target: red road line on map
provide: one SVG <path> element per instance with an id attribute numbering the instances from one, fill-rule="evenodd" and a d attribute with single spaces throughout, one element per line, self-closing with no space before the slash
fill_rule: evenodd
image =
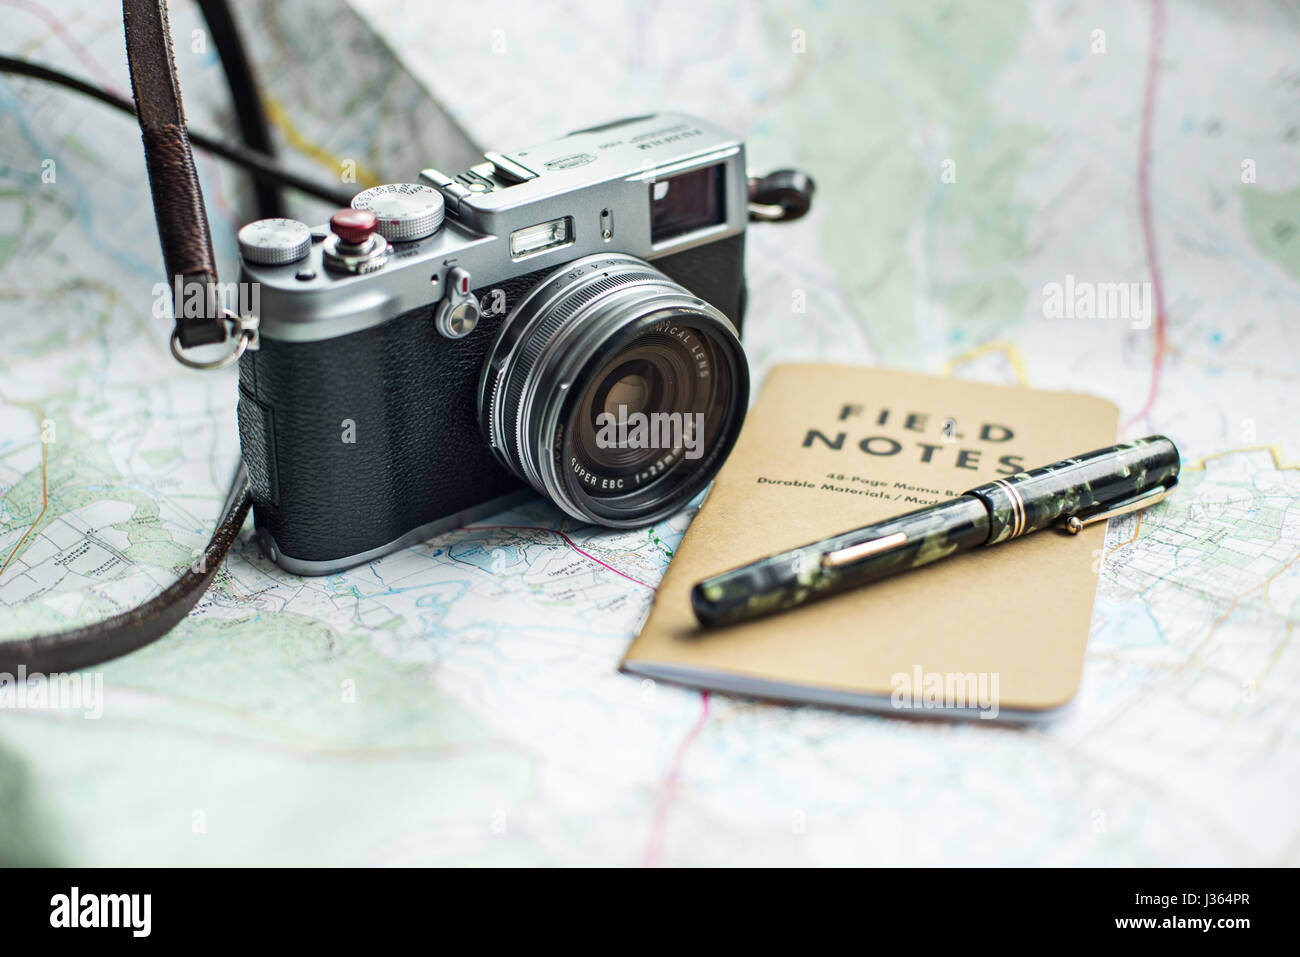
<path id="1" fill-rule="evenodd" d="M 1154 234 L 1149 181 L 1151 143 L 1160 55 L 1163 38 L 1165 13 L 1164 0 L 1151 0 L 1151 26 L 1139 144 L 1138 186 L 1142 234 L 1152 285 L 1155 314 L 1155 338 L 1151 382 L 1147 398 L 1140 411 L 1124 424 L 1121 431 L 1126 432 L 1132 425 L 1148 416 L 1158 393 L 1166 348 L 1166 315 L 1164 306 L 1163 285 Z"/>
<path id="2" fill-rule="evenodd" d="M 88 49 L 70 32 L 66 24 L 44 7 L 28 0 L 0 0 L 0 4 L 24 10 L 40 19 L 80 60 L 83 64 L 99 77 L 102 85 L 111 92 L 121 96 L 113 77 L 90 53 Z"/>
<path id="3" fill-rule="evenodd" d="M 463 527 L 466 531 L 489 530 L 540 531 L 552 533 L 559 536 L 571 549 L 584 557 L 626 579 L 651 590 L 656 591 L 656 586 L 650 585 L 623 572 L 582 549 L 575 544 L 572 539 L 560 530 L 544 527 L 507 525 L 475 525 Z"/>
<path id="4" fill-rule="evenodd" d="M 650 836 L 642 863 L 646 867 L 657 867 L 661 865 L 668 813 L 676 796 L 678 781 L 686 754 L 707 723 L 710 711 L 710 692 L 701 691 L 701 710 L 697 720 L 679 744 L 661 788 L 660 798 L 652 824 Z"/>

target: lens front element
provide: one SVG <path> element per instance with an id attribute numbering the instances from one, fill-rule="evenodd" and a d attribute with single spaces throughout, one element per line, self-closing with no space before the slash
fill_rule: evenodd
<path id="1" fill-rule="evenodd" d="M 541 281 L 509 315 L 489 357 L 480 388 L 480 412 L 489 441 L 502 462 L 576 519 L 616 527 L 632 527 L 652 523 L 679 510 L 711 481 L 737 437 L 748 401 L 748 372 L 742 348 L 727 317 L 643 261 L 626 255 L 599 255 L 577 260 Z"/>

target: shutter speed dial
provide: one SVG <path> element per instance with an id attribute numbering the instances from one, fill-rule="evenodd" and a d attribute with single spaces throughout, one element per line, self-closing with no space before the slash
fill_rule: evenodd
<path id="1" fill-rule="evenodd" d="M 378 232 L 391 242 L 409 242 L 425 238 L 435 233 L 442 225 L 445 211 L 443 197 L 439 191 L 427 185 L 403 183 L 383 185 L 366 190 L 354 197 L 351 204 L 354 209 L 372 212 L 378 220 Z"/>

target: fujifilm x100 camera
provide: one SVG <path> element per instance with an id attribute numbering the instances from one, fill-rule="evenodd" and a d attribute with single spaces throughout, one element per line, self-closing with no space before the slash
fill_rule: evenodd
<path id="1" fill-rule="evenodd" d="M 747 407 L 749 376 L 739 337 L 745 305 L 744 244 L 751 199 L 741 140 L 690 116 L 659 113 L 584 130 L 538 147 L 486 155 L 484 163 L 456 176 L 425 168 L 416 182 L 365 189 L 322 229 L 283 219 L 254 221 L 239 232 L 243 282 L 258 284 L 260 347 L 240 359 L 239 429 L 259 537 L 272 560 L 296 574 L 324 574 L 352 566 L 503 508 L 531 488 L 580 521 L 615 527 L 645 526 L 679 510 L 710 482 L 736 440 Z"/>

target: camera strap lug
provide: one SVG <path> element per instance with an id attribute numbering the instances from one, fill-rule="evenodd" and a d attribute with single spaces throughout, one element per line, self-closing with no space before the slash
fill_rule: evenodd
<path id="1" fill-rule="evenodd" d="M 182 364 L 190 368 L 203 371 L 210 371 L 224 368 L 233 364 L 246 352 L 256 351 L 260 348 L 259 317 L 252 315 L 240 316 L 229 310 L 223 310 L 223 319 L 231 324 L 236 343 L 234 348 L 221 358 L 212 360 L 196 360 L 184 355 L 178 332 L 174 331 L 170 340 L 170 347 L 173 357 Z"/>
<path id="2" fill-rule="evenodd" d="M 771 222 L 796 220 L 808 212 L 816 186 L 811 177 L 799 170 L 781 169 L 760 177 L 751 174 L 748 180 L 748 202 L 749 220 Z"/>

